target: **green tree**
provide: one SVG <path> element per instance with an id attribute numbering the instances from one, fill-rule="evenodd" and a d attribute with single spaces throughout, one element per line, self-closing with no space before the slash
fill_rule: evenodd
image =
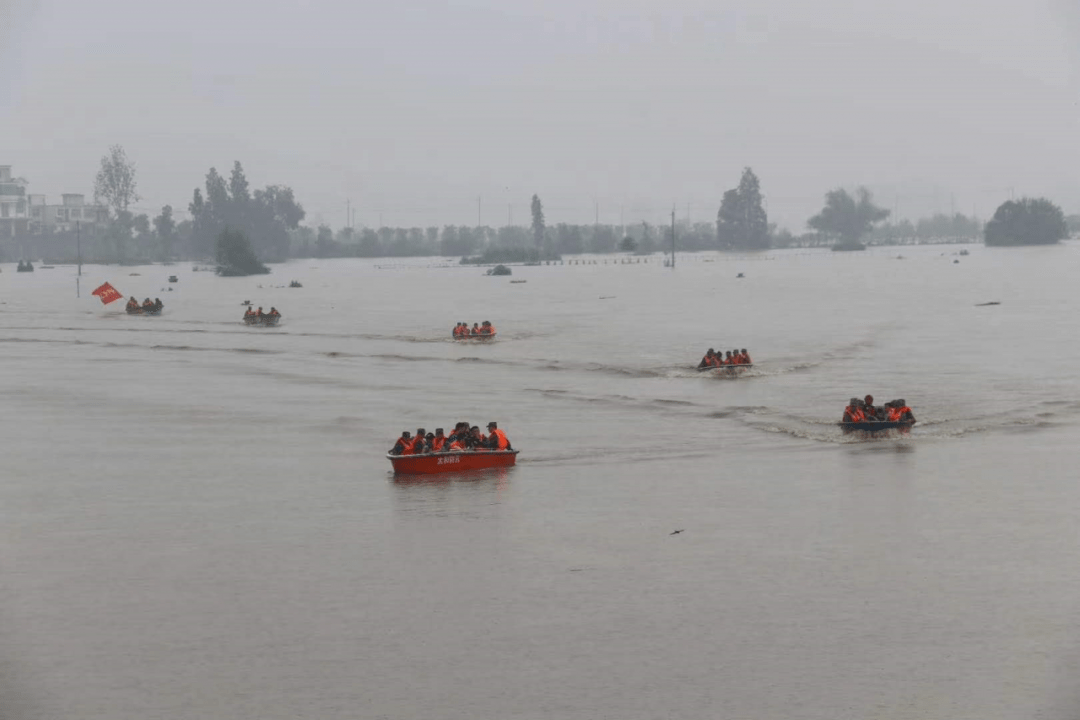
<path id="1" fill-rule="evenodd" d="M 177 232 L 176 224 L 173 218 L 173 211 L 171 205 L 166 205 L 162 207 L 161 214 L 154 218 L 153 223 L 158 240 L 158 244 L 161 250 L 160 260 L 167 261 L 172 259 L 173 255 Z"/>
<path id="2" fill-rule="evenodd" d="M 760 189 L 760 181 L 750 167 L 745 167 L 738 187 L 728 191 L 723 196 L 722 203 L 717 215 L 717 238 L 721 248 L 745 250 L 754 250 L 767 249 L 769 245 L 769 234 L 767 214 L 763 207 L 763 199 Z"/>
<path id="3" fill-rule="evenodd" d="M 241 163 L 236 160 L 228 184 L 215 168 L 211 168 L 206 177 L 206 193 L 205 200 L 197 189 L 190 207 L 194 223 L 194 242 L 197 252 L 208 254 L 222 231 L 227 228 L 236 229 L 255 241 L 254 248 L 262 257 L 281 260 L 287 257 L 290 243 L 290 231 L 294 231 L 305 216 L 305 210 L 295 199 L 292 189 L 281 185 L 272 185 L 252 193 Z"/>
<path id="4" fill-rule="evenodd" d="M 122 212 L 126 212 L 131 204 L 141 199 L 137 192 L 136 169 L 135 164 L 128 159 L 122 145 L 112 145 L 107 154 L 101 158 L 101 165 L 94 182 L 94 198 L 96 203 L 108 206 L 115 218 Z"/>
<path id="5" fill-rule="evenodd" d="M 1066 217 L 1065 220 L 1068 232 L 1071 234 L 1075 234 L 1080 233 L 1080 215 L 1074 214 Z"/>
<path id="6" fill-rule="evenodd" d="M 328 226 L 324 224 L 318 227 L 316 242 L 316 256 L 322 258 L 330 257 L 334 254 L 336 244 L 333 237 L 333 230 Z"/>
<path id="7" fill-rule="evenodd" d="M 535 244 L 538 249 L 542 247 L 545 236 L 545 220 L 541 201 L 537 195 L 533 194 L 531 202 L 532 226 L 533 237 Z"/>
<path id="8" fill-rule="evenodd" d="M 993 217 L 986 225 L 984 232 L 985 245 L 992 246 L 1055 244 L 1067 236 L 1067 226 L 1062 210 L 1057 206 L 1045 198 L 1024 198 L 1018 201 L 1010 200 L 999 206 Z"/>
<path id="9" fill-rule="evenodd" d="M 619 249 L 623 252 L 634 252 L 637 248 L 638 245 L 636 240 L 627 234 L 619 243 Z"/>
<path id="10" fill-rule="evenodd" d="M 243 276 L 269 273 L 269 269 L 260 263 L 257 258 L 250 242 L 244 234 L 236 230 L 226 229 L 217 237 L 217 274 L 224 276 Z"/>
<path id="11" fill-rule="evenodd" d="M 888 217 L 889 211 L 873 204 L 872 193 L 863 186 L 856 191 L 857 199 L 853 197 L 844 189 L 837 189 L 827 193 L 824 209 L 807 222 L 810 228 L 831 237 L 839 238 L 838 248 L 862 247 L 859 242 L 861 237 L 872 229 L 875 224 Z"/>
<path id="12" fill-rule="evenodd" d="M 132 225 L 135 235 L 134 239 L 138 254 L 141 258 L 146 259 L 153 256 L 155 248 L 155 237 L 151 230 L 150 220 L 145 213 L 133 217 Z"/>

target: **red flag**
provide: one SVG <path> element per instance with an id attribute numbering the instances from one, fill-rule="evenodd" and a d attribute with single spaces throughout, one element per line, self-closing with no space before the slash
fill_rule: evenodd
<path id="1" fill-rule="evenodd" d="M 107 282 L 96 288 L 92 293 L 93 296 L 99 296 L 103 304 L 108 304 L 123 297 L 116 289 Z"/>

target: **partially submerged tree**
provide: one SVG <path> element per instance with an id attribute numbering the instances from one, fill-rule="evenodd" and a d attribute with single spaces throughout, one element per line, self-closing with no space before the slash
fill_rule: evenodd
<path id="1" fill-rule="evenodd" d="M 217 274 L 224 276 L 243 276 L 269 273 L 269 269 L 258 261 L 250 242 L 244 234 L 238 231 L 227 228 L 217 237 Z"/>
<path id="2" fill-rule="evenodd" d="M 129 209 L 131 204 L 141 199 L 137 192 L 136 172 L 134 163 L 129 160 L 122 146 L 114 145 L 109 148 L 109 152 L 101 158 L 101 165 L 94 182 L 94 199 L 96 203 L 107 206 L 110 212 L 109 222 L 104 231 L 106 242 L 112 246 L 113 261 L 121 263 L 127 261 L 127 251 L 132 239 L 133 217 Z"/>
<path id="3" fill-rule="evenodd" d="M 888 217 L 889 211 L 873 204 L 872 194 L 866 187 L 859 187 L 856 192 L 857 198 L 851 196 L 845 189 L 837 189 L 827 193 L 825 206 L 820 213 L 811 218 L 807 223 L 810 228 L 829 236 L 838 238 L 839 242 L 836 247 L 841 249 L 860 248 L 859 239 L 872 229 L 875 224 Z"/>
<path id="4" fill-rule="evenodd" d="M 997 209 L 993 217 L 986 225 L 984 232 L 985 245 L 992 246 L 1055 244 L 1067 236 L 1067 226 L 1062 210 L 1057 206 L 1045 198 L 1024 198 L 1018 201 L 1011 200 L 1004 203 Z"/>
<path id="5" fill-rule="evenodd" d="M 207 173 L 205 184 L 206 190 L 205 199 L 199 189 L 195 189 L 189 208 L 193 219 L 193 241 L 196 253 L 209 254 L 213 249 L 216 239 L 225 228 L 237 229 L 250 238 L 254 248 L 265 258 L 282 260 L 287 256 L 289 247 L 289 231 L 296 229 L 305 215 L 304 209 L 295 199 L 292 189 L 281 185 L 271 185 L 251 193 L 241 163 L 235 162 L 228 182 L 213 168 Z"/>
<path id="6" fill-rule="evenodd" d="M 720 247 L 725 249 L 756 250 L 769 249 L 769 231 L 767 214 L 763 207 L 763 198 L 760 191 L 760 181 L 750 167 L 745 167 L 738 187 L 725 192 L 717 217 L 717 237 Z"/>

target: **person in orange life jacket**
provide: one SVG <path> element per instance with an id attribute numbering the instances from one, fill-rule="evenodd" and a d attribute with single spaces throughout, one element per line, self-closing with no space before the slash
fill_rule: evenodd
<path id="1" fill-rule="evenodd" d="M 462 432 L 462 422 L 456 422 L 454 429 L 450 434 L 447 439 L 447 443 L 450 444 L 457 440 L 463 441 L 464 439 Z"/>
<path id="2" fill-rule="evenodd" d="M 887 419 L 891 421 L 908 422 L 914 423 L 915 419 L 913 413 L 903 399 L 893 400 L 889 405 Z"/>
<path id="3" fill-rule="evenodd" d="M 280 313 L 276 310 L 276 308 L 272 306 L 268 315 L 269 318 L 276 318 L 280 317 Z"/>
<path id="4" fill-rule="evenodd" d="M 255 317 L 255 312 L 249 305 L 244 314 L 244 318 L 245 322 L 249 322 L 253 321 Z"/>
<path id="5" fill-rule="evenodd" d="M 700 368 L 714 366 L 716 361 L 715 358 L 715 352 L 713 348 L 709 348 L 707 352 L 697 367 Z"/>
<path id="6" fill-rule="evenodd" d="M 845 407 L 842 422 L 847 423 L 853 423 L 864 422 L 866 419 L 860 407 L 860 401 L 854 397 L 850 399 L 849 405 Z"/>
<path id="7" fill-rule="evenodd" d="M 411 453 L 413 442 L 409 431 L 403 431 L 401 436 L 390 451 L 390 454 L 395 455 L 405 455 Z"/>
<path id="8" fill-rule="evenodd" d="M 415 441 L 412 450 L 412 454 L 423 454 L 426 450 L 426 430 L 422 427 L 417 429 L 415 436 Z"/>
<path id="9" fill-rule="evenodd" d="M 155 298 L 154 303 L 154 310 L 160 313 L 163 308 L 163 303 L 159 298 Z"/>
<path id="10" fill-rule="evenodd" d="M 729 365 L 733 364 L 732 354 L 730 350 L 726 352 L 726 358 L 722 359 L 722 364 Z"/>
<path id="11" fill-rule="evenodd" d="M 131 312 L 139 310 L 140 306 L 136 298 L 133 295 L 129 300 L 126 307 L 127 311 Z"/>
<path id="12" fill-rule="evenodd" d="M 752 361 L 746 349 L 744 347 L 741 352 L 744 364 L 752 364 Z"/>
<path id="13" fill-rule="evenodd" d="M 261 306 L 259 306 L 256 313 L 256 319 L 261 320 L 264 316 L 263 310 L 262 310 Z"/>
<path id="14" fill-rule="evenodd" d="M 496 331 L 493 325 L 488 321 L 484 321 L 480 331 L 484 335 L 494 335 Z"/>
<path id="15" fill-rule="evenodd" d="M 479 327 L 478 323 L 474 323 L 470 334 L 474 336 L 480 334 Z"/>
<path id="16" fill-rule="evenodd" d="M 453 329 L 452 336 L 456 338 L 461 337 L 462 333 L 463 323 L 458 322 Z"/>
<path id="17" fill-rule="evenodd" d="M 425 452 L 430 453 L 437 452 L 434 448 L 433 443 L 435 438 L 434 434 L 429 432 L 425 438 Z"/>
<path id="18" fill-rule="evenodd" d="M 489 432 L 487 447 L 492 450 L 512 450 L 510 443 L 505 434 L 502 430 L 498 429 L 496 421 L 488 422 L 487 428 Z"/>
<path id="19" fill-rule="evenodd" d="M 431 448 L 431 452 L 443 452 L 446 444 L 447 438 L 445 437 L 443 428 L 436 428 L 435 433 L 430 442 Z"/>
<path id="20" fill-rule="evenodd" d="M 145 311 L 151 311 L 154 309 L 154 305 L 152 301 L 147 297 L 144 301 L 141 308 Z"/>

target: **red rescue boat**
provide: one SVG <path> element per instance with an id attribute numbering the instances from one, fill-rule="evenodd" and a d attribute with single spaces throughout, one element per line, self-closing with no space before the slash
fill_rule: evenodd
<path id="1" fill-rule="evenodd" d="M 498 450 L 486 451 L 480 450 L 412 455 L 387 455 L 396 474 L 432 474 L 448 472 L 457 472 L 497 467 L 514 466 L 518 450 Z"/>

